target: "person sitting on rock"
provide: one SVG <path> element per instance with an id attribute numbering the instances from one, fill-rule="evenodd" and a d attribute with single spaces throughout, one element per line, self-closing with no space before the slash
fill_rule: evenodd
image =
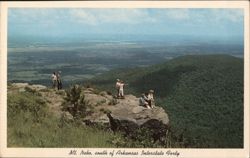
<path id="1" fill-rule="evenodd" d="M 121 84 L 119 79 L 117 79 L 116 86 L 117 94 L 117 98 L 120 98 L 121 97 L 119 92 L 120 90 L 120 84 Z"/>
<path id="2" fill-rule="evenodd" d="M 139 105 L 142 106 L 146 107 L 146 108 L 150 109 L 150 107 L 148 103 L 148 99 L 146 94 L 144 93 L 143 93 L 140 98 L 139 101 Z"/>
<path id="3" fill-rule="evenodd" d="M 154 90 L 149 90 L 149 92 L 147 96 L 148 100 L 148 103 L 151 108 L 154 108 L 155 107 L 154 98 L 153 93 L 154 95 Z"/>

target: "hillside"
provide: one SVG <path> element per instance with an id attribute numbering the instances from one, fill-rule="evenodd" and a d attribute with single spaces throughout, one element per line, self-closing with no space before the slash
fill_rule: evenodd
<path id="1" fill-rule="evenodd" d="M 116 147 L 116 145 L 111 142 L 115 137 L 120 138 L 119 134 L 114 134 L 109 131 L 87 126 L 83 126 L 81 122 L 77 120 L 73 121 L 73 118 L 69 112 L 62 111 L 62 107 L 61 105 L 64 101 L 65 91 L 56 91 L 41 85 L 30 85 L 26 83 L 15 83 L 8 85 L 7 122 L 8 131 L 7 134 L 7 146 L 10 147 L 89 147 Z"/>
<path id="2" fill-rule="evenodd" d="M 168 115 L 162 107 L 157 107 L 150 109 L 139 105 L 139 99 L 132 95 L 126 95 L 124 99 L 117 99 L 107 92 L 75 85 L 65 90 L 55 90 L 42 85 L 31 85 L 27 83 L 13 83 L 8 85 L 8 140 L 8 147 L 96 147 L 94 148 L 103 147 L 170 147 L 168 136 L 166 134 L 169 129 L 169 122 Z"/>
<path id="3" fill-rule="evenodd" d="M 151 66 L 143 68 L 121 69 L 109 72 L 99 76 L 89 81 L 88 85 L 94 85 L 99 88 L 115 93 L 114 85 L 117 78 L 124 80 L 128 85 L 125 90 L 125 93 L 131 93 L 138 96 L 142 93 L 150 89 L 154 89 L 158 104 L 165 108 L 169 115 L 171 122 L 172 133 L 174 133 L 173 138 L 178 144 L 184 147 L 201 147 L 224 148 L 239 148 L 243 147 L 243 75 L 244 73 L 243 60 L 238 58 L 226 55 L 189 55 L 179 57 L 158 65 Z"/>

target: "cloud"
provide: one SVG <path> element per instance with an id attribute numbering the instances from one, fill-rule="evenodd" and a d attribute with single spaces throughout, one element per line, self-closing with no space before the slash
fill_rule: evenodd
<path id="1" fill-rule="evenodd" d="M 54 23 L 52 22 L 62 18 L 58 11 L 53 9 L 21 9 L 17 8 L 19 9 L 10 9 L 8 13 L 9 13 L 9 21 L 14 23 L 21 24 L 38 24 L 42 25 L 44 24 L 46 25 Z"/>
<path id="2" fill-rule="evenodd" d="M 92 25 L 96 25 L 98 21 L 98 20 L 95 15 L 92 14 L 87 11 L 86 11 L 82 9 L 72 9 L 74 10 L 70 10 L 69 13 L 70 15 L 73 19 L 74 20 L 79 23 L 86 23 Z"/>
<path id="3" fill-rule="evenodd" d="M 70 14 L 74 20 L 75 19 L 78 22 L 87 24 L 91 25 L 95 25 L 103 23 L 122 24 L 136 24 L 144 22 L 155 22 L 155 19 L 150 16 L 145 9 L 72 9 L 74 10 L 70 10 Z"/>
<path id="4" fill-rule="evenodd" d="M 119 23 L 124 23 L 122 22 L 134 24 L 146 22 L 154 22 L 156 21 L 155 17 L 154 17 L 148 13 L 147 9 L 123 9 L 121 10 L 112 10 L 108 15 L 104 15 L 106 16 L 105 20 L 106 18 L 105 22 L 110 22 L 115 21 Z"/>
<path id="5" fill-rule="evenodd" d="M 201 22 L 202 18 L 204 20 L 208 20 L 209 22 L 218 24 L 219 23 L 226 22 L 235 23 L 242 22 L 242 21 L 244 14 L 242 9 L 231 9 L 218 8 L 214 9 L 203 9 L 203 12 L 201 9 L 200 13 L 201 13 L 199 17 L 197 12 L 195 17 L 194 15 L 194 17 L 195 19 L 199 19 Z"/>
<path id="6" fill-rule="evenodd" d="M 189 23 L 193 23 L 200 24 L 204 22 L 208 21 L 212 23 L 219 23 L 222 21 L 226 21 L 235 23 L 240 22 L 242 22 L 243 16 L 244 16 L 243 9 L 230 9 L 220 8 L 216 9 L 210 8 L 212 9 L 203 8 L 205 9 L 166 9 L 165 12 L 166 18 L 168 19 L 180 21 L 181 20 L 185 20 L 189 22 Z"/>
<path id="7" fill-rule="evenodd" d="M 226 20 L 233 22 L 238 22 L 242 20 L 243 20 L 244 12 L 243 14 L 243 9 L 216 9 L 214 10 L 213 10 L 212 14 L 213 14 L 217 21 Z"/>
<path id="8" fill-rule="evenodd" d="M 126 33 L 159 33 L 157 34 L 179 32 L 189 33 L 191 32 L 195 33 L 199 31 L 207 30 L 208 33 L 219 32 L 230 33 L 230 31 L 238 32 L 242 32 L 243 27 L 243 9 L 231 9 L 219 8 L 215 9 L 211 8 L 177 8 L 173 9 L 165 8 L 111 8 L 104 9 L 96 8 L 75 8 L 53 9 L 48 8 L 44 9 L 13 8 L 9 10 L 8 20 L 10 25 L 10 31 L 15 30 L 34 30 L 34 32 L 52 32 L 59 31 L 68 33 L 75 32 L 95 32 L 106 33 L 110 32 L 115 33 L 119 32 Z"/>
<path id="9" fill-rule="evenodd" d="M 180 20 L 184 20 L 189 19 L 191 14 L 189 9 L 166 9 L 166 12 L 165 13 L 167 18 L 171 19 Z"/>
<path id="10" fill-rule="evenodd" d="M 183 8 L 173 9 L 135 9 L 131 8 L 127 9 L 126 8 L 116 9 L 112 8 L 104 9 L 66 9 L 48 9 L 10 9 L 9 15 L 11 22 L 28 23 L 39 23 L 43 24 L 55 22 L 62 22 L 64 21 L 74 23 L 78 23 L 92 25 L 96 25 L 105 23 L 116 24 L 127 24 L 152 23 L 160 23 L 165 21 L 163 20 L 174 21 L 185 21 L 188 23 L 193 23 L 200 24 L 206 21 L 213 22 L 229 21 L 234 23 L 241 22 L 243 18 L 243 10 L 239 9 L 187 9 Z"/>

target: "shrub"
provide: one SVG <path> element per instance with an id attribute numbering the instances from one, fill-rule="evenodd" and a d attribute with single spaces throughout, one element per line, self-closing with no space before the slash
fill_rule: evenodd
<path id="1" fill-rule="evenodd" d="M 108 109 L 105 109 L 104 112 L 106 114 L 110 114 L 112 112 Z"/>
<path id="2" fill-rule="evenodd" d="M 83 87 L 88 88 L 93 88 L 93 85 L 89 82 L 87 82 L 83 84 Z"/>
<path id="3" fill-rule="evenodd" d="M 117 135 L 112 138 L 111 142 L 118 147 L 122 147 L 137 148 L 148 148 L 165 147 L 163 143 L 158 140 L 154 140 L 152 134 L 148 128 L 138 128 L 134 133 L 130 135 L 126 135 L 125 133 L 121 133 L 121 136 L 122 134 L 124 138 L 119 137 L 119 135 L 117 138 Z M 164 140 L 165 141 L 166 137 Z"/>
<path id="4" fill-rule="evenodd" d="M 65 92 L 63 91 L 56 91 L 56 94 L 64 96 L 62 95 L 65 95 Z"/>
<path id="5" fill-rule="evenodd" d="M 107 91 L 107 94 L 111 96 L 112 96 L 112 92 L 111 91 Z"/>
<path id="6" fill-rule="evenodd" d="M 81 93 L 81 87 L 77 85 L 75 85 L 66 90 L 66 96 L 62 105 L 63 106 L 63 110 L 67 110 L 68 111 L 72 114 L 74 118 L 84 118 L 86 116 L 87 108 L 89 105 L 85 98 L 84 94 Z"/>
<path id="7" fill-rule="evenodd" d="M 36 92 L 36 90 L 26 86 L 25 89 L 26 92 L 29 92 L 35 94 Z"/>

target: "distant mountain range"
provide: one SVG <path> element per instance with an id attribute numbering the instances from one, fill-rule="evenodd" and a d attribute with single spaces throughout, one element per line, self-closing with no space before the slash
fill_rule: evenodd
<path id="1" fill-rule="evenodd" d="M 27 35 L 18 35 L 9 33 L 8 36 L 8 46 L 11 47 L 22 46 L 28 44 L 34 44 L 41 43 L 52 46 L 56 44 L 63 44 L 67 43 L 70 44 L 74 44 L 91 41 L 92 42 L 115 42 L 119 41 L 126 42 L 128 41 L 133 42 L 138 42 L 159 43 L 159 42 L 172 43 L 184 44 L 191 43 L 207 43 L 237 45 L 244 45 L 244 37 L 240 36 L 203 36 L 172 34 L 135 34 L 70 34 L 66 36 L 61 35 L 55 36 L 49 36 Z"/>
<path id="2" fill-rule="evenodd" d="M 108 90 L 114 94 L 115 90 L 114 85 L 117 78 L 124 80 L 128 85 L 125 89 L 125 93 L 131 93 L 139 96 L 142 92 L 146 92 L 150 89 L 154 89 L 157 105 L 164 107 L 170 116 L 173 138 L 176 143 L 181 143 L 187 147 L 203 147 L 226 148 L 243 148 L 243 93 L 243 80 L 244 72 L 243 59 L 238 58 L 227 55 L 188 55 L 175 58 L 164 63 L 142 68 L 125 68 L 111 71 L 96 77 L 85 84 L 93 85 L 101 89 Z"/>

